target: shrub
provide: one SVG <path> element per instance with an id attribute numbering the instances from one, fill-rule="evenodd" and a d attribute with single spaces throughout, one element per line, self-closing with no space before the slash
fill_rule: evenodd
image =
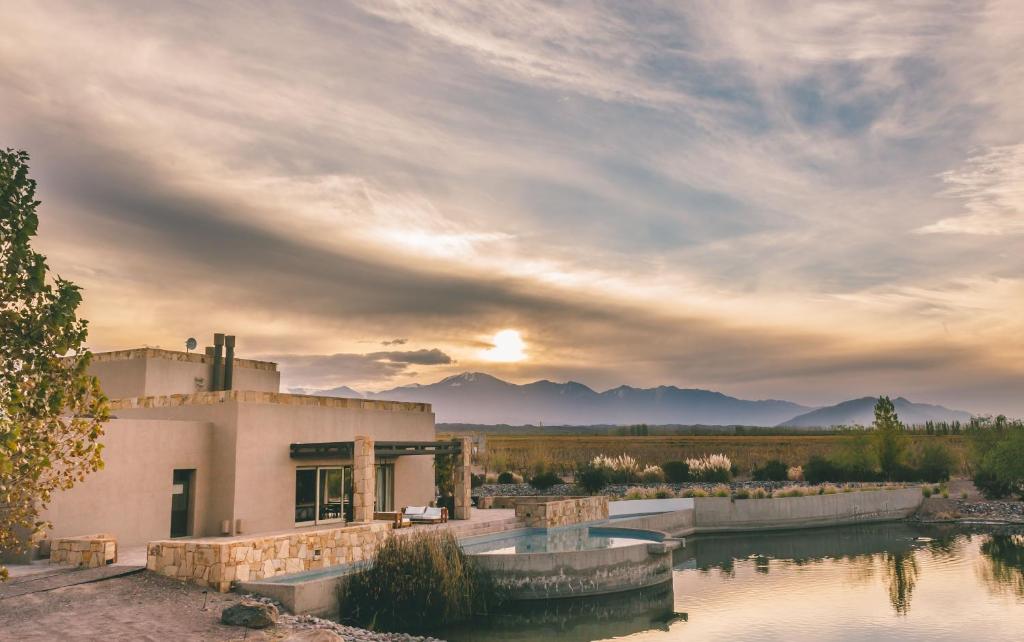
<path id="1" fill-rule="evenodd" d="M 917 469 L 921 479 L 927 482 L 940 482 L 949 480 L 954 463 L 954 459 L 950 449 L 938 442 L 929 441 L 922 446 L 918 459 Z"/>
<path id="2" fill-rule="evenodd" d="M 665 475 L 662 469 L 657 466 L 647 466 L 641 471 L 640 476 L 642 482 L 649 483 L 665 482 Z"/>
<path id="3" fill-rule="evenodd" d="M 339 612 L 343 621 L 359 626 L 381 631 L 402 632 L 422 632 L 465 619 L 474 614 L 486 613 L 503 601 L 503 592 L 499 590 L 488 573 L 478 567 L 471 556 L 466 555 L 451 532 L 424 531 L 407 536 L 387 538 L 368 567 L 351 575 L 339 591 Z"/>
<path id="4" fill-rule="evenodd" d="M 682 483 L 690 480 L 689 465 L 684 461 L 672 461 L 664 463 L 661 467 L 667 481 L 673 483 Z"/>
<path id="5" fill-rule="evenodd" d="M 642 487 L 631 487 L 626 490 L 624 497 L 629 500 L 640 500 L 652 498 L 653 491 Z"/>
<path id="6" fill-rule="evenodd" d="M 471 474 L 471 488 L 476 488 L 481 486 L 485 483 L 485 479 L 484 475 Z"/>
<path id="7" fill-rule="evenodd" d="M 529 480 L 529 484 L 538 490 L 545 491 L 553 487 L 554 485 L 563 483 L 563 480 L 553 472 L 549 471 L 545 471 L 537 474 Z"/>
<path id="8" fill-rule="evenodd" d="M 576 476 L 576 484 L 585 492 L 591 495 L 599 493 L 608 485 L 609 481 L 608 474 L 606 469 L 592 464 L 587 464 L 578 469 Z"/>
<path id="9" fill-rule="evenodd" d="M 716 454 L 714 455 L 706 455 L 699 458 L 686 460 L 691 478 L 697 481 L 708 482 L 729 482 L 733 476 L 731 471 L 732 465 L 728 457 L 722 454 Z"/>
<path id="10" fill-rule="evenodd" d="M 513 472 L 506 471 L 499 474 L 497 478 L 497 483 L 502 484 L 510 484 L 514 483 Z"/>
<path id="11" fill-rule="evenodd" d="M 654 499 L 662 499 L 673 498 L 675 495 L 674 491 L 670 488 L 666 486 L 660 486 L 654 490 Z"/>
<path id="12" fill-rule="evenodd" d="M 999 478 L 992 469 L 984 468 L 980 468 L 973 474 L 973 483 L 985 498 L 991 500 L 1004 498 L 1010 494 L 1012 490 L 1011 485 L 1007 482 Z"/>
<path id="13" fill-rule="evenodd" d="M 617 457 L 611 457 L 604 455 L 598 455 L 590 462 L 593 467 L 605 469 L 610 482 L 621 483 L 636 481 L 640 479 L 640 469 L 638 461 L 634 458 L 626 454 L 622 454 Z"/>
<path id="14" fill-rule="evenodd" d="M 711 489 L 711 495 L 715 497 L 729 497 L 731 494 L 731 490 L 729 486 L 725 485 L 718 485 Z"/>
<path id="15" fill-rule="evenodd" d="M 757 481 L 786 481 L 788 478 L 788 468 L 786 464 L 778 460 L 770 460 L 762 466 L 753 469 L 752 474 L 753 479 Z"/>
<path id="16" fill-rule="evenodd" d="M 745 488 L 738 488 L 733 494 L 733 499 L 749 499 L 751 494 L 749 490 Z"/>
<path id="17" fill-rule="evenodd" d="M 843 476 L 836 465 L 832 461 L 820 456 L 812 456 L 803 467 L 803 474 L 804 478 L 808 483 L 817 484 L 829 481 L 842 481 Z"/>
<path id="18" fill-rule="evenodd" d="M 925 498 L 928 498 L 932 496 L 932 488 L 926 485 L 922 487 L 922 493 Z"/>

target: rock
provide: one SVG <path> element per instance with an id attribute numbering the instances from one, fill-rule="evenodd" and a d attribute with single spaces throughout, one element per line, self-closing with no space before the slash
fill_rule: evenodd
<path id="1" fill-rule="evenodd" d="M 249 628 L 265 628 L 276 623 L 279 615 L 278 609 L 274 605 L 252 600 L 243 600 L 243 601 L 225 609 L 221 615 L 221 622 L 228 625 L 241 626 Z"/>
<path id="2" fill-rule="evenodd" d="M 332 631 L 325 629 L 312 629 L 301 631 L 291 634 L 284 638 L 282 642 L 345 642 L 345 638 Z"/>

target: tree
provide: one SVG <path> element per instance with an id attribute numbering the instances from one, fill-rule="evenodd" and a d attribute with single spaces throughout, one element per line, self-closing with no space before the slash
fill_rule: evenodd
<path id="1" fill-rule="evenodd" d="M 26 543 L 50 525 L 37 519 L 55 492 L 67 488 L 102 466 L 101 449 L 102 424 L 109 418 L 108 404 L 95 378 L 85 373 L 92 353 L 83 347 L 87 336 L 87 322 L 75 316 L 82 297 L 76 284 L 59 277 L 49 277 L 45 257 L 31 249 L 30 240 L 38 232 L 36 182 L 28 177 L 28 153 L 8 149 L 0 152 L 0 361 L 0 551 L 22 551 Z M 0 578 L 7 577 L 7 570 L 0 565 Z"/>
<path id="2" fill-rule="evenodd" d="M 908 448 L 908 439 L 904 433 L 893 403 L 887 396 L 883 396 L 878 399 L 874 409 L 875 419 L 873 425 L 874 431 L 872 435 L 875 453 L 882 476 L 889 480 L 894 480 L 905 466 Z"/>

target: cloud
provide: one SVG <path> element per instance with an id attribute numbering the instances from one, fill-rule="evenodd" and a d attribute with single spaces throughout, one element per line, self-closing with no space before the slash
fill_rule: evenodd
<path id="1" fill-rule="evenodd" d="M 161 5 L 143 13 L 115 5 L 26 2 L 7 10 L 8 28 L 0 32 L 0 125 L 6 144 L 29 149 L 42 200 L 40 246 L 58 271 L 83 285 L 93 348 L 168 345 L 224 327 L 239 336 L 240 353 L 280 355 L 284 376 L 296 385 L 346 383 L 366 388 L 414 381 L 413 363 L 431 375 L 480 366 L 478 348 L 502 328 L 516 328 L 531 339 L 527 360 L 485 366 L 511 379 L 565 376 L 596 385 L 676 383 L 818 404 L 883 382 L 949 404 L 1024 413 L 1019 400 L 1024 259 L 1019 251 L 1024 34 L 1017 3 L 941 3 L 691 4 L 364 3 L 278 7 Z M 359 339 L 384 336 L 435 349 L 365 353 Z M 965 378 L 988 386 L 959 386 Z"/>
<path id="2" fill-rule="evenodd" d="M 402 345 L 406 344 L 408 340 L 404 338 L 396 338 L 396 339 L 381 341 L 381 345 L 386 346 Z"/>
<path id="3" fill-rule="evenodd" d="M 385 360 L 396 363 L 414 364 L 421 365 L 444 365 L 453 363 L 452 358 L 437 348 L 431 349 L 422 349 L 411 351 L 389 351 L 372 353 L 366 356 L 381 360 Z"/>
<path id="4" fill-rule="evenodd" d="M 1024 144 L 1018 144 L 991 148 L 982 153 L 969 157 L 962 168 L 943 173 L 939 176 L 947 186 L 939 195 L 962 200 L 968 213 L 960 216 L 944 218 L 932 224 L 919 228 L 918 232 L 924 234 L 953 234 L 998 235 L 1024 233 Z"/>

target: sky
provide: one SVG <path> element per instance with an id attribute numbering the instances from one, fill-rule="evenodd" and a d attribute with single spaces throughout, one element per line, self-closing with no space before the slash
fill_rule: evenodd
<path id="1" fill-rule="evenodd" d="M 41 204 L 37 244 L 56 272 L 82 285 L 94 351 L 151 345 L 180 350 L 191 335 L 206 346 L 215 330 L 237 335 L 239 355 L 279 361 L 285 387 L 381 389 L 478 370 L 515 382 L 576 380 L 594 387 L 675 385 L 818 405 L 883 393 L 983 413 L 1024 416 L 1024 11 L 1019 2 L 560 2 L 506 2 L 103 3 L 0 0 L 0 145 L 29 150 Z"/>

